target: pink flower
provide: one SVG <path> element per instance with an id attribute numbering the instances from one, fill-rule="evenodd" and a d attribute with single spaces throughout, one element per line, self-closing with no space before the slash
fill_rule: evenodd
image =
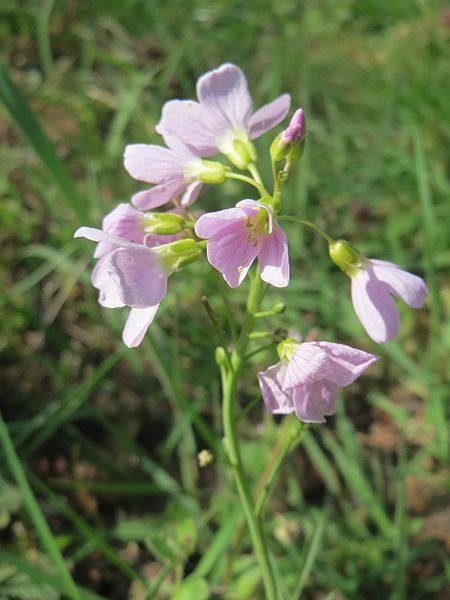
<path id="1" fill-rule="evenodd" d="M 200 193 L 203 183 L 211 183 L 216 184 L 224 182 L 226 168 L 222 164 L 209 161 L 203 161 L 185 145 L 177 139 L 171 136 L 164 137 L 168 148 L 156 145 L 138 144 L 129 145 L 125 148 L 124 165 L 129 174 L 134 178 L 140 181 L 158 184 L 149 190 L 137 193 L 132 198 L 132 202 L 138 209 L 145 210 L 158 207 L 182 195 L 181 205 L 185 207 L 192 205 Z"/>
<path id="2" fill-rule="evenodd" d="M 181 238 L 182 234 L 170 235 L 158 235 L 150 234 L 146 231 L 149 215 L 136 209 L 128 203 L 121 203 L 109 213 L 104 218 L 102 222 L 102 230 L 107 233 L 114 235 L 125 240 L 150 247 L 171 242 Z M 117 248 L 115 244 L 103 241 L 98 244 L 94 253 L 94 258 L 100 258 L 109 252 Z M 186 214 L 181 207 L 167 212 L 167 214 Z"/>
<path id="3" fill-rule="evenodd" d="M 163 108 L 161 120 L 156 129 L 165 139 L 167 135 L 176 136 L 198 155 L 207 157 L 222 152 L 240 167 L 240 150 L 236 147 L 235 142 L 246 147 L 251 154 L 249 143 L 277 125 L 285 118 L 290 106 L 290 96 L 286 93 L 253 113 L 252 102 L 244 73 L 235 65 L 228 63 L 206 73 L 197 81 L 197 94 L 199 102 L 188 100 L 174 100 L 166 103 Z"/>
<path id="4" fill-rule="evenodd" d="M 114 249 L 103 255 L 98 261 L 92 275 L 92 283 L 100 292 L 98 301 L 103 307 L 114 308 L 129 306 L 131 310 L 123 332 L 123 341 L 129 347 L 135 347 L 140 344 L 148 328 L 155 316 L 160 303 L 167 293 L 167 280 L 170 273 L 165 267 L 163 262 L 155 251 L 145 246 L 134 243 L 97 229 L 86 227 L 82 227 L 76 231 L 74 237 L 82 237 L 103 244 L 113 245 Z"/>
<path id="5" fill-rule="evenodd" d="M 195 233 L 199 237 L 208 239 L 207 250 L 207 256 L 210 264 L 220 271 L 227 282 L 233 288 L 239 286 L 245 277 L 254 259 L 258 257 L 261 273 L 261 279 L 277 287 L 284 287 L 288 285 L 289 279 L 289 264 L 287 240 L 283 231 L 274 220 L 271 209 L 263 203 L 248 199 L 238 202 L 235 208 L 227 209 L 202 215 L 198 220 L 195 226 Z"/>
<path id="6" fill-rule="evenodd" d="M 395 264 L 380 260 L 366 259 L 365 264 L 351 275 L 351 292 L 353 305 L 357 315 L 370 337 L 377 343 L 381 343 L 391 340 L 397 335 L 399 328 L 399 313 L 392 296 L 398 297 L 412 308 L 419 308 L 423 306 L 428 291 L 424 280 L 419 277 L 405 271 Z"/>
<path id="7" fill-rule="evenodd" d="M 259 384 L 267 411 L 276 414 L 287 414 L 295 412 L 296 416 L 304 422 L 319 423 L 325 421 L 325 416 L 334 414 L 336 409 L 337 386 L 346 387 L 355 381 L 378 357 L 345 345 L 327 342 L 298 343 L 293 340 L 287 340 L 281 344 L 281 361 L 258 374 Z"/>

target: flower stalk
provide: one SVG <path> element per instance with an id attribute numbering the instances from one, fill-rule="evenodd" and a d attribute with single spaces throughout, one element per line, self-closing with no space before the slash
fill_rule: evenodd
<path id="1" fill-rule="evenodd" d="M 237 432 L 236 410 L 237 406 L 237 387 L 240 375 L 246 362 L 246 351 L 255 320 L 255 314 L 259 309 L 264 291 L 264 285 L 257 272 L 252 279 L 243 323 L 237 343 L 231 355 L 231 368 L 227 369 L 223 364 L 220 369 L 222 381 L 223 399 L 222 412 L 224 436 L 224 445 L 228 457 L 244 512 L 261 572 L 267 600 L 277 600 L 277 591 L 273 570 L 260 521 L 257 516 L 242 460 Z"/>

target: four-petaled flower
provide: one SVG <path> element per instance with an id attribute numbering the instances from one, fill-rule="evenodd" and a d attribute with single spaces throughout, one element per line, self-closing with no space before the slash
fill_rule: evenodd
<path id="1" fill-rule="evenodd" d="M 75 232 L 74 237 L 83 237 L 89 240 L 115 247 L 99 259 L 93 271 L 91 279 L 93 286 L 99 289 L 99 304 L 107 308 L 116 308 L 128 306 L 131 310 L 123 331 L 123 341 L 129 347 L 135 347 L 140 344 L 148 328 L 155 316 L 160 304 L 167 292 L 167 279 L 171 273 L 155 251 L 143 245 L 136 244 L 127 240 L 94 228 L 82 227 Z"/>
<path id="2" fill-rule="evenodd" d="M 290 96 L 286 93 L 253 113 L 252 102 L 245 75 L 237 66 L 227 63 L 206 73 L 197 81 L 197 95 L 199 102 L 188 100 L 171 100 L 163 106 L 162 117 L 156 129 L 166 140 L 168 136 L 175 136 L 183 142 L 195 153 L 204 157 L 222 153 L 228 157 L 240 168 L 247 168 L 245 155 L 249 153 L 248 160 L 252 158 L 252 146 L 250 141 L 260 136 L 277 125 L 285 118 L 290 106 Z"/>
<path id="3" fill-rule="evenodd" d="M 238 286 L 242 282 L 255 258 L 258 257 L 262 280 L 278 287 L 284 287 L 288 285 L 289 279 L 289 264 L 287 240 L 283 231 L 275 220 L 271 209 L 263 203 L 248 199 L 240 201 L 234 208 L 204 214 L 198 220 L 195 226 L 195 233 L 199 237 L 208 239 L 207 250 L 207 256 L 210 264 L 220 271 L 227 282 L 233 288 Z"/>
<path id="4" fill-rule="evenodd" d="M 181 195 L 181 205 L 187 207 L 193 204 L 197 198 L 204 182 L 208 182 L 208 174 L 212 175 L 212 183 L 220 183 L 224 177 L 225 167 L 219 163 L 212 163 L 203 160 L 175 137 L 167 136 L 165 140 L 168 147 L 145 144 L 134 144 L 126 146 L 124 156 L 124 165 L 129 174 L 134 178 L 140 181 L 157 184 L 151 189 L 139 192 L 132 197 L 132 203 L 141 210 L 146 210 L 159 207 Z"/>
<path id="5" fill-rule="evenodd" d="M 337 386 L 345 387 L 354 382 L 379 357 L 342 344 L 323 342 L 298 343 L 292 340 L 287 340 L 281 353 L 281 361 L 258 374 L 259 383 L 265 405 L 267 411 L 276 414 L 284 414 L 295 413 L 300 420 L 309 423 L 320 423 L 325 421 L 325 416 L 334 415 L 336 407 Z"/>
<path id="6" fill-rule="evenodd" d="M 366 262 L 365 267 L 358 269 L 351 279 L 351 293 L 353 305 L 357 315 L 370 337 L 377 343 L 382 343 L 391 340 L 397 335 L 399 328 L 399 313 L 392 296 L 398 297 L 412 308 L 419 308 L 423 306 L 428 292 L 427 287 L 423 279 L 404 270 L 392 263 L 380 260 L 371 259 Z"/>

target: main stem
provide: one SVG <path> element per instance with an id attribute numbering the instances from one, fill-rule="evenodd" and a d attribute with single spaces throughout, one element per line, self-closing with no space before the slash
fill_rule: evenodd
<path id="1" fill-rule="evenodd" d="M 263 291 L 263 286 L 258 269 L 254 274 L 251 284 L 244 320 L 237 343 L 231 355 L 231 369 L 221 368 L 223 392 L 223 407 L 222 411 L 224 432 L 225 438 L 224 443 L 233 472 L 236 484 L 262 575 L 267 600 L 277 600 L 277 593 L 275 581 L 260 521 L 257 516 L 243 466 L 236 428 L 237 387 L 239 376 L 245 364 L 245 356 L 250 334 L 253 329 L 255 314 L 259 309 Z"/>

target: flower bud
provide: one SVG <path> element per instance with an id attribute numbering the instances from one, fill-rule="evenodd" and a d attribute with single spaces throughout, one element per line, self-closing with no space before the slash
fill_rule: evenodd
<path id="1" fill-rule="evenodd" d="M 142 218 L 143 230 L 146 234 L 161 235 L 174 235 L 180 233 L 185 227 L 185 220 L 181 215 L 174 213 L 157 213 L 148 213 Z"/>
<path id="2" fill-rule="evenodd" d="M 345 240 L 338 240 L 329 244 L 329 254 L 334 263 L 344 272 L 351 277 L 356 273 L 359 268 L 364 268 L 366 260 L 361 253 L 360 253 Z"/>
<path id="3" fill-rule="evenodd" d="M 306 129 L 306 121 L 303 109 L 298 109 L 293 116 L 288 127 L 275 138 L 270 147 L 270 154 L 273 161 L 277 162 L 285 159 L 290 162 L 301 158 L 304 150 Z"/>
<path id="4" fill-rule="evenodd" d="M 167 271 L 170 272 L 176 271 L 185 266 L 199 259 L 202 255 L 202 251 L 198 244 L 195 240 L 188 238 L 189 239 L 178 240 L 174 242 L 156 247 L 152 250 L 158 255 Z"/>
<path id="5" fill-rule="evenodd" d="M 218 346 L 215 350 L 215 360 L 218 366 L 220 367 L 225 365 L 226 363 L 226 354 L 225 350 L 222 346 Z"/>

